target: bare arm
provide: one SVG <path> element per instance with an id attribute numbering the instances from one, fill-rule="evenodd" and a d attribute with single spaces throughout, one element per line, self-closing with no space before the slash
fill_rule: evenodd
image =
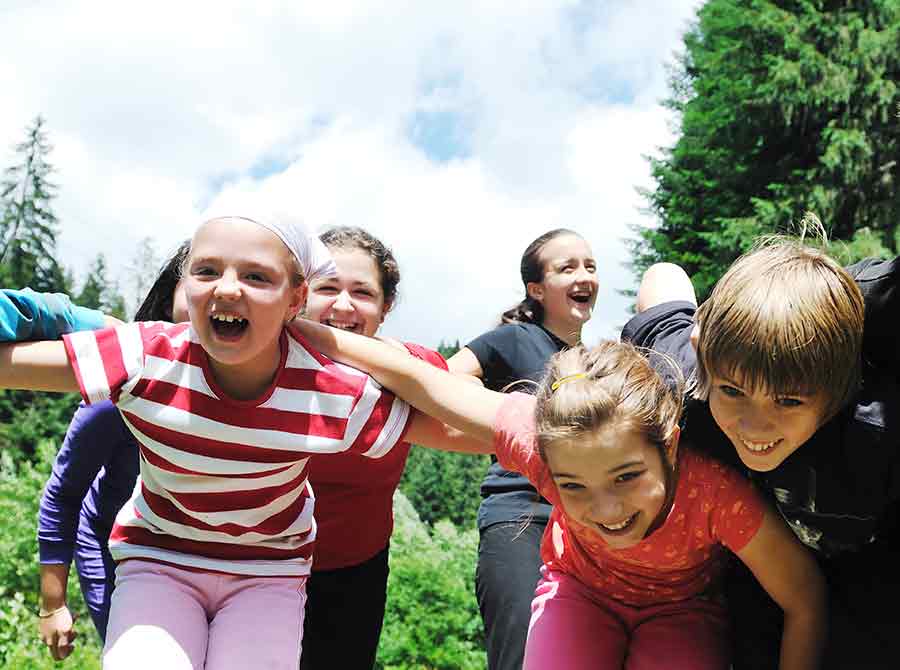
<path id="1" fill-rule="evenodd" d="M 330 357 L 369 373 L 382 384 L 419 410 L 457 429 L 482 442 L 491 443 L 493 438 L 493 420 L 504 399 L 504 395 L 480 387 L 376 340 L 302 319 L 290 324 L 318 350 Z M 415 442 L 419 436 L 413 429 L 409 440 Z"/>
<path id="2" fill-rule="evenodd" d="M 693 286 L 688 276 L 680 266 L 670 263 L 659 263 L 653 265 L 644 273 L 638 291 L 636 308 L 639 313 L 656 305 L 666 302 L 680 300 L 691 302 L 696 306 L 697 300 Z"/>
<path id="3" fill-rule="evenodd" d="M 737 555 L 754 574 L 761 585 L 781 607 L 784 613 L 784 623 L 779 666 L 780 670 L 812 670 L 819 667 L 826 632 L 827 610 L 825 581 L 813 556 L 796 538 L 774 510 L 768 509 L 761 526 L 755 537 Z"/>
<path id="4" fill-rule="evenodd" d="M 439 420 L 417 411 L 406 434 L 406 440 L 414 444 L 440 450 L 474 454 L 489 454 L 494 453 L 492 441 L 484 441 L 469 435 L 446 424 Z"/>
<path id="5" fill-rule="evenodd" d="M 67 356 L 63 342 L 57 341 L 0 344 L 0 388 L 42 391 L 79 391 L 78 383 Z"/>
<path id="6" fill-rule="evenodd" d="M 449 371 L 458 374 L 464 374 L 481 379 L 483 376 L 483 370 L 475 354 L 467 347 L 464 347 L 447 360 Z"/>

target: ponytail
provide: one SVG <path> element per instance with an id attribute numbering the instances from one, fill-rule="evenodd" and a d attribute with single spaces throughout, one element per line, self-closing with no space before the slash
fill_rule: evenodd
<path id="1" fill-rule="evenodd" d="M 542 305 L 531 297 L 526 295 L 526 298 L 514 306 L 502 313 L 499 325 L 515 323 L 521 323 L 542 324 L 544 316 L 544 310 Z"/>

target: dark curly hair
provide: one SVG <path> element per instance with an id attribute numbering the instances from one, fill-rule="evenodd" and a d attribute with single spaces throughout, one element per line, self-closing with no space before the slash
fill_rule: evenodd
<path id="1" fill-rule="evenodd" d="M 192 241 L 188 239 L 183 242 L 163 266 L 141 305 L 135 314 L 134 321 L 171 321 L 173 317 L 173 296 L 178 283 L 182 275 L 182 270 L 190 251 Z"/>
<path id="2" fill-rule="evenodd" d="M 400 280 L 400 273 L 399 266 L 391 249 L 378 239 L 362 228 L 349 226 L 336 226 L 327 230 L 320 235 L 320 240 L 330 249 L 359 249 L 368 254 L 375 262 L 379 270 L 381 287 L 384 295 L 385 304 L 392 308 L 396 303 L 398 292 L 397 288 Z"/>

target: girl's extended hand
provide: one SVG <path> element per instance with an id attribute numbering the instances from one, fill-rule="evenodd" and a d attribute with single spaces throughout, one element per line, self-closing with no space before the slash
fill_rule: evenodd
<path id="1" fill-rule="evenodd" d="M 58 661 L 64 659 L 72 652 L 74 647 L 73 642 L 77 635 L 73 628 L 74 620 L 67 606 L 64 605 L 47 617 L 39 617 L 38 624 L 41 639 L 48 647 L 53 658 Z"/>

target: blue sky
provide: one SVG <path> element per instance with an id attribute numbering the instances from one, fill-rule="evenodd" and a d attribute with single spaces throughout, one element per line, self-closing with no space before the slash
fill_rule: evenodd
<path id="1" fill-rule="evenodd" d="M 634 286 L 622 240 L 633 224 L 647 224 L 635 188 L 652 186 L 644 156 L 671 142 L 671 119 L 659 103 L 666 94 L 666 64 L 671 62 L 698 3 L 680 0 L 616 3 L 540 0 L 518 3 L 478 0 L 448 2 L 333 0 L 327 3 L 162 2 L 139 8 L 119 4 L 47 2 L 8 4 L 0 12 L 0 84 L 7 95 L 0 110 L 0 152 L 20 139 L 26 124 L 38 113 L 45 115 L 54 150 L 63 261 L 82 273 L 97 253 L 104 253 L 125 291 L 134 283 L 125 271 L 140 239 L 151 236 L 162 255 L 186 238 L 206 213 L 230 207 L 280 209 L 301 215 L 314 230 L 332 224 L 362 225 L 392 245 L 402 266 L 401 301 L 384 326 L 387 334 L 427 344 L 469 339 L 495 323 L 498 313 L 522 296 L 517 271 L 521 251 L 544 230 L 563 225 L 579 231 L 591 242 L 600 267 L 601 294 L 585 339 L 614 336 L 627 318 L 627 302 L 616 290 Z"/>

